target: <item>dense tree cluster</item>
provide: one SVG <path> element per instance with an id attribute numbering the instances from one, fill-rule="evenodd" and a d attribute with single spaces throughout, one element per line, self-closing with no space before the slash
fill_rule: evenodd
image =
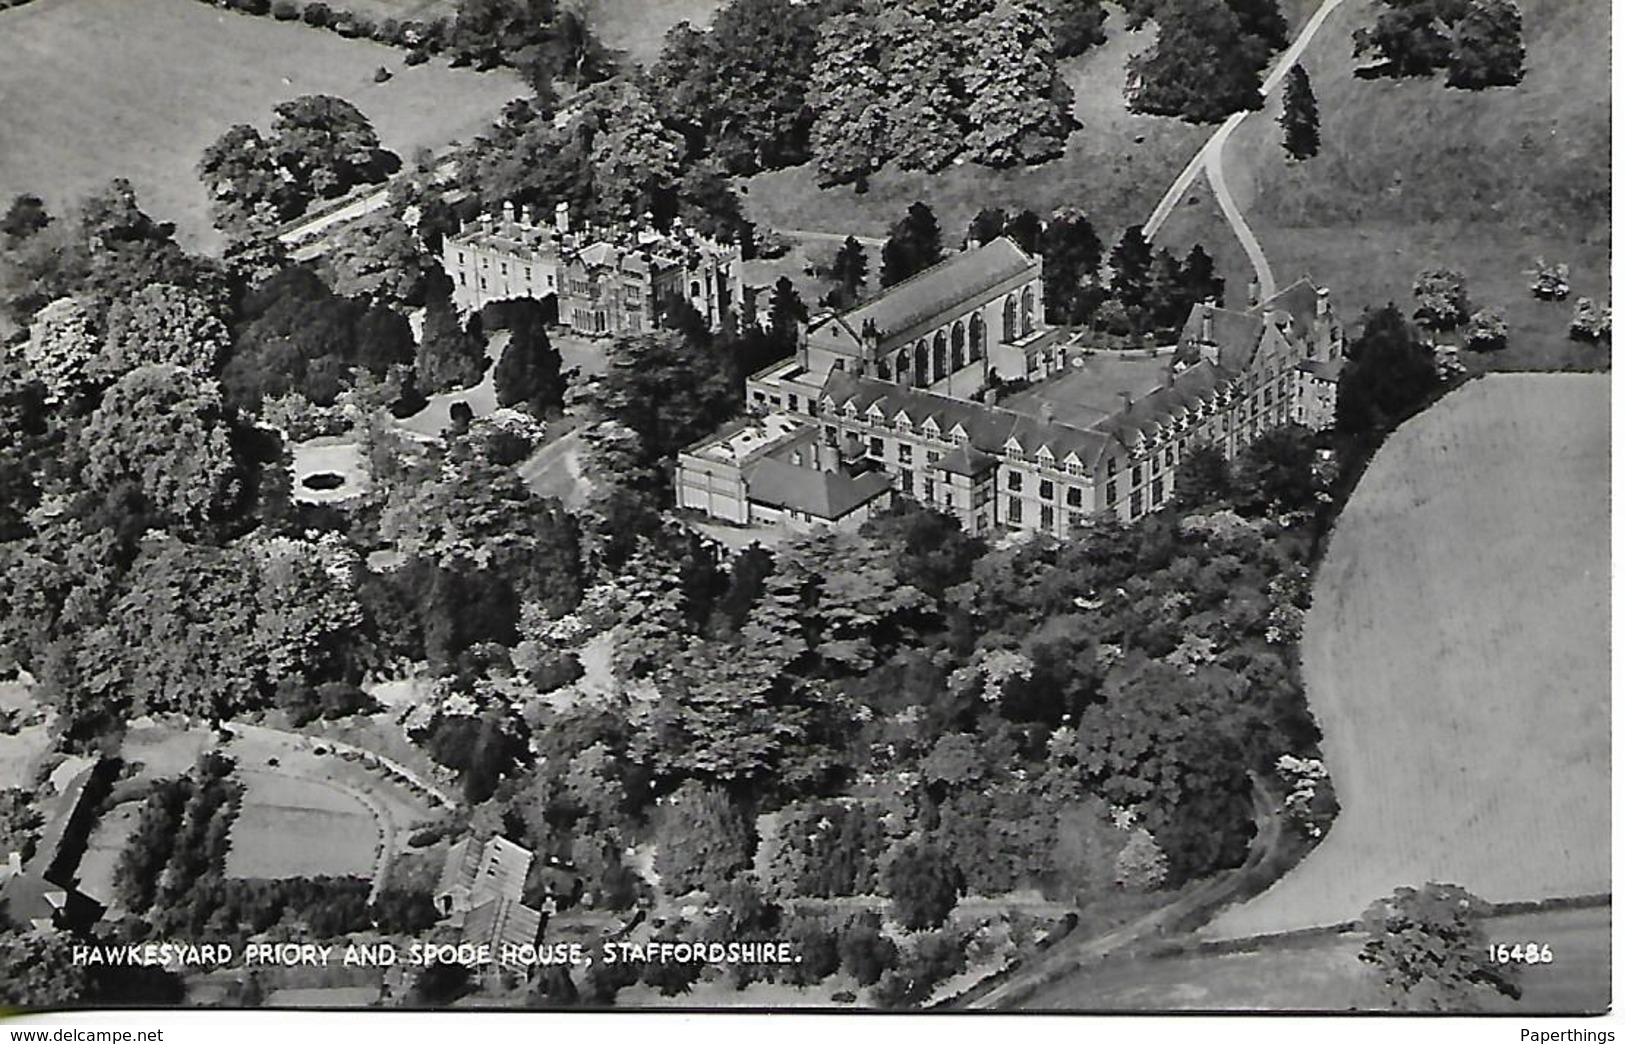
<path id="1" fill-rule="evenodd" d="M 858 181 L 891 161 L 906 169 L 940 170 L 959 156 L 994 167 L 1039 163 L 1060 155 L 1073 128 L 1071 90 L 1058 71 L 1055 28 L 1063 28 L 1067 53 L 1072 53 L 1094 36 L 1085 11 L 1080 22 L 1062 23 L 1055 13 L 1061 5 L 1022 0 L 976 0 L 944 6 L 908 0 L 884 0 L 837 10 L 819 24 L 808 101 L 812 114 L 810 150 L 826 185 Z"/>
<path id="2" fill-rule="evenodd" d="M 616 224 L 649 216 L 657 228 L 670 228 L 675 218 L 709 236 L 751 248 L 752 230 L 718 160 L 709 154 L 697 155 L 660 106 L 669 102 L 651 83 L 623 80 L 594 89 L 560 121 L 535 100 L 510 103 L 500 123 L 460 155 L 456 181 L 488 210 L 506 202 L 548 213 L 559 203 L 569 204 L 572 223 Z"/>
<path id="3" fill-rule="evenodd" d="M 1219 122 L 1235 111 L 1254 110 L 1263 106 L 1260 90 L 1264 68 L 1271 53 L 1285 45 L 1286 26 L 1275 0 L 1158 0 L 1153 9 L 1159 32 L 1152 48 L 1129 59 L 1127 96 L 1133 111 L 1179 117 L 1197 123 Z"/>
<path id="4" fill-rule="evenodd" d="M 691 158 L 711 157 L 728 173 L 749 173 L 799 164 L 808 158 L 808 135 L 813 116 L 808 97 L 819 14 L 818 5 L 794 3 L 789 0 L 730 0 L 716 12 L 707 31 L 682 22 L 668 32 L 661 54 L 649 75 L 653 96 L 658 99 L 661 117 L 682 135 Z"/>
<path id="5" fill-rule="evenodd" d="M 413 364 L 417 351 L 410 326 L 402 315 L 385 306 L 343 297 L 333 292 L 312 268 L 297 265 L 280 272 L 243 297 L 235 323 L 233 347 L 220 375 L 226 395 L 243 409 L 256 412 L 265 399 L 294 392 L 319 405 L 332 405 L 343 390 L 353 385 L 358 369 L 382 378 L 392 366 Z M 483 344 L 478 353 L 483 362 Z"/>
<path id="6" fill-rule="evenodd" d="M 931 208 L 922 202 L 915 202 L 893 227 L 882 251 L 882 266 L 880 272 L 880 283 L 883 288 L 892 286 L 944 260 L 941 233 Z"/>
<path id="7" fill-rule="evenodd" d="M 278 224 L 302 214 L 313 201 L 338 197 L 357 185 L 379 182 L 399 167 L 399 158 L 383 149 L 369 120 L 352 103 L 330 95 L 305 95 L 276 105 L 269 136 L 246 124 L 234 125 L 204 151 L 197 170 L 211 201 L 214 224 L 234 243 L 273 238 Z"/>
<path id="8" fill-rule="evenodd" d="M 1515 85 L 1523 80 L 1525 52 L 1522 37 L 1522 14 L 1514 0 L 1383 0 L 1372 24 L 1357 29 L 1353 35 L 1355 56 L 1376 61 L 1361 73 L 1397 77 L 1430 76 L 1442 68 L 1447 71 L 1447 85 L 1469 90 Z"/>
<path id="9" fill-rule="evenodd" d="M 1195 304 L 1209 300 L 1222 305 L 1225 293 L 1224 280 L 1216 274 L 1213 260 L 1199 244 L 1193 246 L 1182 263 L 1165 247 L 1154 251 L 1139 226 L 1129 226 L 1122 233 L 1109 254 L 1110 277 L 1097 295 L 1091 276 L 1086 275 L 1079 303 L 1093 308 L 1090 318 L 1097 329 L 1115 335 L 1140 335 L 1154 331 L 1171 331 L 1183 324 Z"/>

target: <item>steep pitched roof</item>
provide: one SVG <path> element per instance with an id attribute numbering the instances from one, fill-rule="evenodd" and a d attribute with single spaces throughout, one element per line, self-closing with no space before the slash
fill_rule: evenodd
<path id="1" fill-rule="evenodd" d="M 75 888 L 61 886 L 49 881 L 38 871 L 25 871 L 0 881 L 0 902 L 5 916 L 20 927 L 54 927 L 74 931 L 86 930 L 101 917 L 105 908 Z"/>
<path id="2" fill-rule="evenodd" d="M 890 481 L 882 473 L 870 472 L 853 478 L 840 473 L 795 466 L 768 457 L 754 465 L 745 476 L 750 500 L 776 507 L 804 512 L 820 519 L 835 521 L 890 489 Z"/>
<path id="3" fill-rule="evenodd" d="M 832 374 L 824 393 L 824 400 L 838 408 L 851 401 L 861 413 L 875 406 L 887 420 L 905 411 L 919 428 L 930 417 L 941 431 L 950 432 L 957 423 L 967 434 L 970 445 L 986 453 L 1001 454 L 1012 437 L 1019 441 L 1024 453 L 1035 454 L 1045 446 L 1058 461 L 1071 452 L 1086 461 L 1092 461 L 1107 441 L 1100 433 L 1059 420 L 1052 420 L 1011 409 L 962 400 L 923 390 L 837 372 Z"/>
<path id="4" fill-rule="evenodd" d="M 1009 238 L 1000 237 L 982 246 L 963 251 L 889 288 L 878 297 L 841 316 L 849 330 L 861 331 L 866 321 L 872 321 L 882 334 L 899 333 L 924 320 L 950 309 L 966 300 L 1032 268 L 1037 263 Z"/>
<path id="5" fill-rule="evenodd" d="M 1222 307 L 1199 304 L 1193 307 L 1179 336 L 1178 343 L 1181 349 L 1191 349 L 1203 343 L 1210 343 L 1217 347 L 1219 363 L 1225 369 L 1232 372 L 1243 372 L 1250 363 L 1264 333 L 1264 325 L 1261 316 L 1252 312 L 1239 312 Z M 1204 328 L 1210 337 L 1204 337 Z"/>
<path id="6" fill-rule="evenodd" d="M 476 875 L 480 856 L 480 848 L 472 838 L 465 838 L 451 845 L 448 851 L 436 887 L 436 894 L 444 894 L 458 887 L 471 890 Z"/>
<path id="7" fill-rule="evenodd" d="M 444 894 L 458 888 L 466 890 L 475 904 L 488 897 L 498 897 L 516 900 L 520 898 L 533 856 L 530 851 L 500 836 L 493 836 L 480 846 L 470 837 L 455 844 L 448 851 L 436 889 L 436 894 Z"/>
<path id="8" fill-rule="evenodd" d="M 541 932 L 542 918 L 540 912 L 517 901 L 494 897 L 470 910 L 461 928 L 460 941 L 469 944 L 488 944 L 499 960 L 505 946 L 523 946 L 535 944 Z"/>
<path id="9" fill-rule="evenodd" d="M 1293 317 L 1294 324 L 1307 331 L 1314 323 L 1319 294 L 1318 289 L 1308 277 L 1303 277 L 1250 310 L 1257 313 L 1268 311 L 1285 311 Z"/>

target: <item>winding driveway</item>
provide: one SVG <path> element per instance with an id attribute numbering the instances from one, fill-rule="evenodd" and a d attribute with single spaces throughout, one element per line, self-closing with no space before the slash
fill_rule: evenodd
<path id="1" fill-rule="evenodd" d="M 1145 238 L 1152 239 L 1189 189 L 1199 171 L 1205 172 L 1223 213 L 1246 253 L 1256 273 L 1260 300 L 1275 294 L 1276 282 L 1260 244 L 1247 224 L 1224 179 L 1222 161 L 1224 147 L 1236 127 L 1252 113 L 1243 110 L 1228 117 L 1187 164 L 1151 213 L 1143 227 Z M 1281 54 L 1260 88 L 1261 95 L 1267 99 L 1278 88 L 1326 20 L 1344 0 L 1325 0 L 1305 24 L 1289 47 Z"/>
<path id="2" fill-rule="evenodd" d="M 1283 821 L 1278 800 L 1254 778 L 1253 813 L 1256 829 L 1246 861 L 1239 867 L 1218 874 L 1198 884 L 1172 902 L 1105 933 L 1083 938 L 1067 938 L 1043 955 L 1017 966 L 1005 977 L 974 988 L 948 1007 L 976 1010 L 1046 1008 L 1044 997 L 1065 990 L 1064 983 L 1106 958 L 1144 943 L 1179 937 L 1190 931 L 1193 923 L 1205 923 L 1219 909 L 1259 891 L 1281 875 L 1290 850 L 1283 846 Z"/>

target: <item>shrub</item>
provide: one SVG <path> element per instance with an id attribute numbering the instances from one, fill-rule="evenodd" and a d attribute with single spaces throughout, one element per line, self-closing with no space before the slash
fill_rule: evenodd
<path id="1" fill-rule="evenodd" d="M 871 986 L 878 982 L 884 972 L 895 966 L 898 955 L 897 947 L 890 939 L 881 934 L 878 918 L 871 913 L 860 915 L 841 933 L 838 946 L 841 968 L 855 980 L 859 986 Z"/>
<path id="2" fill-rule="evenodd" d="M 911 931 L 937 927 L 943 924 L 964 889 L 964 875 L 947 855 L 935 846 L 926 844 L 906 844 L 897 851 L 883 873 L 886 891 L 892 900 L 891 908 L 898 922 Z"/>
<path id="3" fill-rule="evenodd" d="M 439 913 L 434 904 L 432 896 L 428 892 L 395 888 L 385 888 L 371 907 L 371 915 L 376 921 L 381 932 L 403 934 L 421 932 L 433 926 L 439 919 Z"/>
<path id="4" fill-rule="evenodd" d="M 315 695 L 323 719 L 334 719 L 373 711 L 378 706 L 371 696 L 357 686 L 347 682 L 327 682 L 317 687 Z"/>
<path id="5" fill-rule="evenodd" d="M 404 63 L 408 66 L 416 66 L 426 63 L 429 59 L 429 53 L 421 49 L 413 49 L 405 56 Z"/>
<path id="6" fill-rule="evenodd" d="M 821 981 L 839 970 L 841 963 L 840 935 L 825 919 L 816 916 L 796 915 L 790 920 L 785 933 L 799 958 L 798 963 L 789 966 L 786 972 L 786 979 L 794 985 L 811 985 Z"/>
<path id="7" fill-rule="evenodd" d="M 1498 309 L 1484 308 L 1476 312 L 1470 319 L 1466 333 L 1466 347 L 1475 351 L 1490 351 L 1506 348 L 1508 329 L 1507 322 Z"/>
<path id="8" fill-rule="evenodd" d="M 271 14 L 275 19 L 283 21 L 297 20 L 300 16 L 300 11 L 296 3 L 291 0 L 274 0 L 271 7 Z"/>
<path id="9" fill-rule="evenodd" d="M 1600 306 L 1587 297 L 1581 297 L 1576 302 L 1569 330 L 1569 337 L 1573 340 L 1596 343 L 1611 336 L 1611 309 L 1605 305 Z"/>
<path id="10" fill-rule="evenodd" d="M 750 867 L 757 840 L 753 824 L 722 789 L 689 782 L 671 795 L 656 815 L 656 868 L 669 893 L 676 895 L 698 888 L 713 892 Z"/>
<path id="11" fill-rule="evenodd" d="M 330 23 L 332 13 L 328 5 L 319 0 L 315 0 L 304 8 L 302 17 L 304 22 L 308 25 L 316 27 L 324 27 Z"/>
<path id="12" fill-rule="evenodd" d="M 873 893 L 878 883 L 878 864 L 886 843 L 878 812 L 868 805 L 845 805 L 835 802 L 820 802 L 788 809 L 781 816 L 777 832 L 778 844 L 766 873 L 772 887 L 783 894 L 822 898 Z"/>
<path id="13" fill-rule="evenodd" d="M 576 655 L 568 651 L 549 651 L 542 655 L 539 662 L 529 672 L 529 681 L 538 693 L 545 694 L 575 682 L 585 675 L 584 669 Z"/>

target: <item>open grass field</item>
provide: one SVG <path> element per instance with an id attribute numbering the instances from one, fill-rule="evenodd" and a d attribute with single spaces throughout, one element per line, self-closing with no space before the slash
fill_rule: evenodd
<path id="1" fill-rule="evenodd" d="M 236 778 L 248 787 L 234 828 L 226 872 L 231 876 L 276 878 L 318 874 L 350 874 L 371 878 L 379 866 L 379 852 L 398 853 L 409 831 L 435 811 L 427 798 L 411 790 L 391 774 L 339 756 L 329 744 L 314 736 L 301 736 L 259 726 L 235 725 L 225 752 L 237 759 Z"/>
<path id="2" fill-rule="evenodd" d="M 1302 163 L 1289 162 L 1280 146 L 1280 95 L 1238 128 L 1224 152 L 1226 179 L 1283 285 L 1307 272 L 1332 289 L 1346 319 L 1393 299 L 1409 313 L 1414 275 L 1428 267 L 1448 267 L 1464 272 L 1473 304 L 1504 308 L 1511 330 L 1509 350 L 1469 361 L 1478 368 L 1514 370 L 1598 369 L 1608 366 L 1607 354 L 1564 340 L 1572 305 L 1538 302 L 1526 289 L 1535 256 L 1570 264 L 1575 296 L 1610 297 L 1610 20 L 1607 0 L 1527 0 L 1523 3 L 1528 76 L 1518 87 L 1471 92 L 1445 88 L 1442 75 L 1430 80 L 1365 80 L 1355 79 L 1350 34 L 1370 21 L 1373 0 L 1349 0 L 1328 19 L 1303 57 L 1319 103 L 1322 144 L 1319 156 Z M 1204 178 L 1191 189 L 1196 205 L 1178 208 L 1158 240 L 1179 250 L 1195 240 L 1231 253 L 1218 259 L 1239 304 L 1251 272 L 1225 237 Z"/>
<path id="3" fill-rule="evenodd" d="M 1036 167 L 996 170 L 968 162 L 936 174 L 887 168 L 870 178 L 868 191 L 860 194 L 849 186 L 819 190 L 814 164 L 759 175 L 741 182 L 747 216 L 764 227 L 883 236 L 913 201 L 921 200 L 933 207 L 946 244 L 958 244 L 971 218 L 984 207 L 1030 208 L 1044 216 L 1061 207 L 1077 207 L 1090 216 L 1099 234 L 1110 243 L 1122 228 L 1143 222 L 1169 183 L 1206 138 L 1208 130 L 1169 118 L 1129 114 L 1123 98 L 1126 59 L 1153 43 L 1154 29 L 1126 32 L 1121 12 L 1111 7 L 1107 42 L 1066 65 L 1066 76 L 1074 91 L 1074 114 L 1083 126 L 1071 136 L 1064 156 Z"/>
<path id="4" fill-rule="evenodd" d="M 625 61 L 646 66 L 651 65 L 658 57 L 666 32 L 680 22 L 687 21 L 697 27 L 707 27 L 717 9 L 723 5 L 723 0 L 578 0 L 574 6 L 584 14 L 591 29 L 603 43 Z"/>
<path id="5" fill-rule="evenodd" d="M 1597 374 L 1499 374 L 1473 381 L 1401 427 L 1379 451 L 1344 510 L 1317 578 L 1301 649 L 1309 700 L 1325 737 L 1323 753 L 1343 810 L 1324 841 L 1269 891 L 1215 919 L 1205 932 L 1223 939 L 1353 921 L 1369 903 L 1400 885 L 1450 881 L 1496 903 L 1610 893 L 1609 379 Z"/>
<path id="6" fill-rule="evenodd" d="M 1366 937 L 1358 932 L 1269 945 L 1238 953 L 1131 959 L 1108 962 L 1059 982 L 1022 1004 L 1023 1010 L 1164 1011 L 1351 1011 L 1381 1007 L 1368 968 L 1356 959 Z M 1486 1011 L 1515 1014 L 1601 1012 L 1609 1007 L 1611 988 L 1611 910 L 1608 906 L 1491 918 L 1484 924 L 1490 944 L 1537 940 L 1552 944 L 1554 963 L 1526 968 L 1521 983 L 1524 994 L 1517 1002 L 1496 996 L 1485 999 Z"/>
<path id="7" fill-rule="evenodd" d="M 238 768 L 234 777 L 247 788 L 233 828 L 226 872 L 230 877 L 283 878 L 325 875 L 371 877 L 381 841 L 380 825 L 368 807 L 355 794 L 325 781 L 283 775 L 274 769 Z"/>
<path id="8" fill-rule="evenodd" d="M 56 212 L 119 175 L 132 180 L 148 213 L 177 223 L 184 243 L 210 250 L 217 244 L 194 168 L 204 148 L 235 122 L 269 128 L 275 104 L 307 93 L 330 93 L 352 101 L 372 120 L 384 145 L 409 161 L 416 150 L 470 137 L 495 117 L 504 103 L 527 92 L 518 78 L 505 71 L 479 73 L 435 63 L 407 68 L 400 50 L 290 23 L 232 13 L 191 0 L 40 0 L 0 13 L 0 201 L 27 190 L 41 195 Z M 396 74 L 388 83 L 373 83 L 373 72 L 382 65 Z"/>

